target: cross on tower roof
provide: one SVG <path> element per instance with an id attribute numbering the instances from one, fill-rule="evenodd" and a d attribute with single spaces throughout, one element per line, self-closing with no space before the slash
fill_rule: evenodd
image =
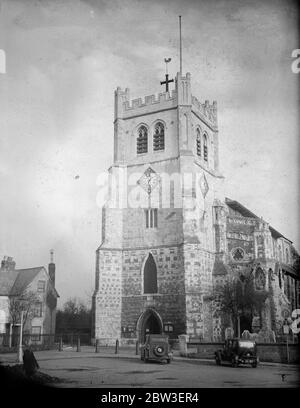
<path id="1" fill-rule="evenodd" d="M 174 79 L 169 80 L 169 77 L 167 65 L 171 60 L 171 58 L 165 58 L 164 60 L 166 64 L 166 73 L 165 75 L 166 77 L 165 81 L 161 81 L 160 83 L 161 85 L 165 84 L 166 86 L 166 92 L 170 91 L 169 90 L 169 83 L 175 82 L 174 81 Z"/>

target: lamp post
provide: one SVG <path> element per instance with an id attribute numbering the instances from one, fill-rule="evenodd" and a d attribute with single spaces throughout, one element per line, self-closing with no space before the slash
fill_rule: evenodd
<path id="1" fill-rule="evenodd" d="M 239 339 L 241 334 L 240 331 L 240 312 L 239 310 L 237 317 L 237 325 L 238 333 L 238 337 Z"/>
<path id="2" fill-rule="evenodd" d="M 18 361 L 19 363 L 23 363 L 22 343 L 23 329 L 23 311 L 21 311 L 20 331 L 19 341 L 18 354 Z"/>
<path id="3" fill-rule="evenodd" d="M 287 320 L 285 320 L 283 326 L 283 333 L 286 334 L 286 344 L 287 360 L 288 365 L 289 363 L 289 344 L 288 339 L 290 327 Z"/>
<path id="4" fill-rule="evenodd" d="M 14 324 L 10 323 L 9 330 L 9 348 L 13 347 L 12 346 L 12 329 L 13 325 Z"/>

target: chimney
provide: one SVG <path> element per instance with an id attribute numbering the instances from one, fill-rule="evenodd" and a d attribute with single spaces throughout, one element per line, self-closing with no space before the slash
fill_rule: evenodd
<path id="1" fill-rule="evenodd" d="M 55 285 L 55 263 L 53 261 L 54 250 L 50 250 L 50 262 L 48 266 L 48 270 L 49 276 L 53 284 L 54 287 Z"/>
<path id="2" fill-rule="evenodd" d="M 4 256 L 3 260 L 1 262 L 1 269 L 8 271 L 11 270 L 15 270 L 15 267 L 16 263 L 13 259 L 12 257 L 8 256 Z"/>

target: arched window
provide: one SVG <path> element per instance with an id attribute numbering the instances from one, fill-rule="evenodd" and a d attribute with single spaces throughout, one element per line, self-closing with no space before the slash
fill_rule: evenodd
<path id="1" fill-rule="evenodd" d="M 148 132 L 147 128 L 143 125 L 141 126 L 140 126 L 138 130 L 137 145 L 137 154 L 146 153 L 148 152 Z"/>
<path id="2" fill-rule="evenodd" d="M 279 261 L 282 262 L 282 252 L 281 247 L 279 244 L 278 249 Z"/>
<path id="3" fill-rule="evenodd" d="M 265 288 L 265 276 L 263 271 L 260 267 L 256 269 L 255 276 L 255 286 L 257 290 L 261 290 Z"/>
<path id="4" fill-rule="evenodd" d="M 157 293 L 157 271 L 156 264 L 152 255 L 153 254 L 149 254 L 149 255 L 144 266 L 144 293 L 147 294 L 153 293 Z"/>
<path id="5" fill-rule="evenodd" d="M 289 252 L 287 247 L 286 249 L 286 262 L 288 265 L 289 261 Z"/>
<path id="6" fill-rule="evenodd" d="M 200 158 L 201 156 L 201 136 L 199 128 L 197 128 L 196 133 L 196 146 L 197 154 Z"/>
<path id="7" fill-rule="evenodd" d="M 205 133 L 203 136 L 203 156 L 205 161 L 208 161 L 208 152 L 207 141 L 207 137 Z"/>
<path id="8" fill-rule="evenodd" d="M 281 270 L 279 270 L 278 274 L 279 286 L 281 290 L 282 288 L 282 275 Z"/>
<path id="9" fill-rule="evenodd" d="M 157 123 L 156 123 L 154 128 L 153 143 L 153 150 L 155 151 L 164 150 L 165 146 L 165 139 L 164 135 L 165 135 L 164 127 L 163 123 L 159 122 Z"/>

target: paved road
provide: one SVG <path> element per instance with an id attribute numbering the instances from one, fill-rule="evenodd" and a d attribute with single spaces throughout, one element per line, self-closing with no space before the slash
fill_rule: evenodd
<path id="1" fill-rule="evenodd" d="M 41 372 L 60 378 L 65 381 L 56 386 L 61 387 L 135 387 L 154 388 L 165 387 L 192 388 L 211 387 L 296 387 L 300 385 L 298 367 L 294 365 L 270 365 L 262 364 L 255 369 L 247 366 L 235 368 L 228 366 L 217 367 L 213 361 L 205 361 L 193 360 L 175 357 L 171 364 L 143 363 L 133 351 L 116 356 L 110 352 L 95 354 L 91 348 L 78 353 L 73 349 L 67 349 L 62 352 L 54 351 L 35 352 L 35 355 L 39 363 Z M 7 363 L 13 363 L 16 355 L 1 355 L 0 360 Z M 284 382 L 280 374 L 286 374 Z"/>

